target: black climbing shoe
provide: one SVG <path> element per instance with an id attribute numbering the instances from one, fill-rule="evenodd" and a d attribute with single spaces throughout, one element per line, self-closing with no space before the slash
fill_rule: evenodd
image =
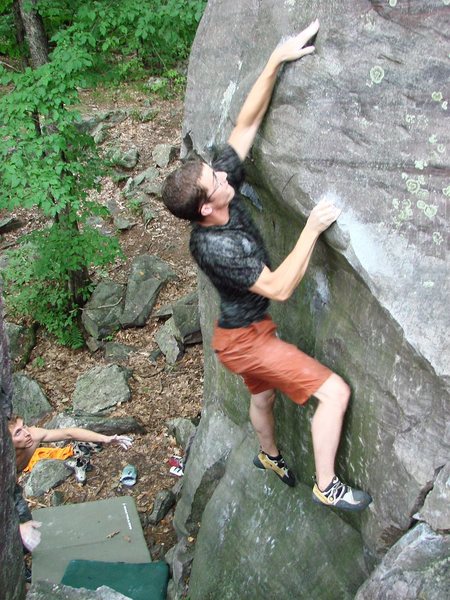
<path id="1" fill-rule="evenodd" d="M 261 450 L 255 457 L 253 460 L 253 464 L 260 469 L 265 469 L 274 471 L 277 476 L 290 487 L 295 487 L 295 477 L 291 471 L 288 468 L 281 454 L 276 457 L 272 457 Z"/>
<path id="2" fill-rule="evenodd" d="M 362 490 L 355 489 L 343 483 L 335 476 L 331 482 L 325 490 L 321 491 L 316 483 L 313 488 L 312 497 L 313 501 L 324 506 L 332 507 L 343 510 L 352 511 L 361 511 L 368 507 L 372 500 L 371 496 Z"/>

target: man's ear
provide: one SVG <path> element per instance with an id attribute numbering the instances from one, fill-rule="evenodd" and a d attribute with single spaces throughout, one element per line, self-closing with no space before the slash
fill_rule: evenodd
<path id="1" fill-rule="evenodd" d="M 213 209 L 212 204 L 209 202 L 207 202 L 203 204 L 201 208 L 200 213 L 203 217 L 207 217 L 208 216 L 212 213 Z"/>

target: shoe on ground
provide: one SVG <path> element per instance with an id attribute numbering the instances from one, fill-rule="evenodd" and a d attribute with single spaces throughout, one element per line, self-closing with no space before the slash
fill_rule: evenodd
<path id="1" fill-rule="evenodd" d="M 327 488 L 322 492 L 316 483 L 313 488 L 312 497 L 313 501 L 324 506 L 332 507 L 343 510 L 352 511 L 361 511 L 368 507 L 372 500 L 371 496 L 364 491 L 353 488 L 341 482 L 336 475 Z"/>
<path id="2" fill-rule="evenodd" d="M 97 443 L 89 442 L 74 442 L 72 445 L 74 456 L 78 456 L 83 457 L 90 458 L 91 454 L 97 453 L 102 450 L 102 445 Z"/>
<path id="3" fill-rule="evenodd" d="M 276 457 L 271 457 L 263 451 L 260 451 L 253 460 L 253 463 L 257 468 L 271 470 L 286 484 L 291 487 L 295 487 L 295 476 L 288 468 L 281 454 Z"/>
<path id="4" fill-rule="evenodd" d="M 86 484 L 86 473 L 89 468 L 89 460 L 84 457 L 78 457 L 80 456 L 70 458 L 64 461 L 65 466 L 74 471 L 76 481 L 82 485 Z"/>

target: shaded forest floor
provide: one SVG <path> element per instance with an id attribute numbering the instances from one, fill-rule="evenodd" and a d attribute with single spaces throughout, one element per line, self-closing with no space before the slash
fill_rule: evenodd
<path id="1" fill-rule="evenodd" d="M 124 364 L 133 370 L 130 386 L 132 391 L 131 400 L 113 412 L 114 416 L 134 416 L 145 428 L 146 434 L 134 436 L 133 446 L 126 452 L 118 448 L 107 448 L 92 457 L 93 470 L 88 472 L 86 486 L 79 487 L 72 476 L 56 489 L 63 494 L 65 504 L 102 499 L 124 494 L 133 496 L 144 525 L 144 532 L 154 559 L 161 558 L 176 541 L 171 524 L 173 509 L 158 526 L 146 526 L 145 515 L 150 514 L 157 491 L 174 486 L 176 480 L 169 472 L 168 458 L 182 452 L 168 432 L 166 422 L 173 417 L 196 418 L 201 408 L 203 373 L 203 355 L 201 345 L 188 347 L 182 359 L 173 366 L 167 366 L 162 355 L 153 364 L 148 357 L 157 347 L 153 337 L 161 322 L 151 317 L 145 327 L 120 331 L 114 337 L 114 341 L 135 346 L 139 350 Z M 154 310 L 196 289 L 196 270 L 188 251 L 189 226 L 173 218 L 156 197 L 150 200 L 155 218 L 145 226 L 140 214 L 136 213 L 121 191 L 124 184 L 117 184 L 105 177 L 98 199 L 104 204 L 113 198 L 121 208 L 121 213 L 137 224 L 133 228 L 118 235 L 126 258 L 118 261 L 105 273 L 91 273 L 94 281 L 106 276 L 120 283 L 125 283 L 132 258 L 143 253 L 153 254 L 168 262 L 179 277 L 164 287 Z M 141 156 L 138 165 L 129 174 L 133 176 L 150 166 L 152 150 L 157 143 L 169 143 L 179 148 L 182 113 L 182 101 L 178 99 L 168 100 L 152 99 L 150 104 L 158 113 L 152 121 L 142 123 L 136 116 L 148 103 L 148 95 L 131 89 L 102 96 L 97 93 L 83 93 L 81 111 L 87 115 L 102 111 L 122 108 L 131 110 L 131 116 L 108 131 L 108 138 L 102 147 L 112 144 L 124 151 L 135 145 Z M 60 346 L 46 332 L 39 330 L 36 343 L 25 372 L 40 383 L 55 412 L 71 411 L 71 400 L 77 377 L 95 365 L 106 363 L 100 350 L 93 354 L 88 349 L 72 350 Z M 21 228 L 4 236 L 1 246 L 12 244 L 18 237 L 43 222 L 39 216 L 19 212 L 15 215 L 24 223 Z M 120 473 L 127 462 L 136 465 L 139 473 L 138 483 L 132 488 L 118 489 Z M 43 497 L 29 502 L 32 508 L 52 505 L 53 490 Z M 167 171 L 175 167 L 177 159 L 172 162 Z"/>

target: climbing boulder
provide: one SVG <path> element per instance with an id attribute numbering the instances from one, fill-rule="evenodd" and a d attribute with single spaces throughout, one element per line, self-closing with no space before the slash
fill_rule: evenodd
<path id="1" fill-rule="evenodd" d="M 449 171 L 450 134 L 445 118 L 448 113 L 450 67 L 442 43 L 450 24 L 450 14 L 445 1 L 425 0 L 417 4 L 402 0 L 379 2 L 343 1 L 330 8 L 330 2 L 264 0 L 234 3 L 218 0 L 208 3 L 191 54 L 186 98 L 182 155 L 193 151 L 209 161 L 228 137 L 248 92 L 280 38 L 297 32 L 318 16 L 321 26 L 314 44 L 317 52 L 280 69 L 272 100 L 246 166 L 251 192 L 243 200 L 254 217 L 267 244 L 274 267 L 292 250 L 311 210 L 322 196 L 330 198 L 343 210 L 337 222 L 318 240 L 305 279 L 288 303 L 271 305 L 280 336 L 323 362 L 349 382 L 352 393 L 336 464 L 337 472 L 350 483 L 368 490 L 375 501 L 362 517 L 349 517 L 349 522 L 362 534 L 359 542 L 371 569 L 411 526 L 417 513 L 433 527 L 445 520 L 439 476 L 448 460 L 449 369 L 447 337 L 449 322 L 446 255 L 448 232 L 445 218 L 450 188 L 445 174 Z M 225 598 L 218 562 L 210 568 L 217 592 L 200 572 L 209 548 L 208 564 L 230 551 L 234 572 L 229 576 L 247 586 L 244 574 L 257 567 L 258 552 L 233 537 L 241 524 L 224 484 L 206 505 L 196 552 L 191 583 L 194 597 Z M 248 394 L 237 378 L 221 367 L 209 347 L 213 324 L 218 312 L 217 297 L 206 278 L 200 277 L 200 306 L 205 353 L 205 409 L 202 421 L 215 414 L 207 409 L 220 403 L 225 416 L 243 431 L 247 426 Z M 277 432 L 281 446 L 301 482 L 310 485 L 314 470 L 309 426 L 315 406 L 313 399 L 303 410 L 279 394 L 276 403 Z M 253 498 L 247 472 L 239 471 L 234 480 L 225 460 L 225 476 L 239 502 L 242 515 L 259 523 L 260 502 L 267 506 L 265 498 Z M 302 582 L 294 591 L 288 578 L 270 571 L 279 587 L 273 597 L 302 597 Z M 322 558 L 322 549 L 308 528 L 309 544 L 300 544 L 298 561 Z M 287 505 L 307 511 L 307 491 Z M 353 591 L 364 572 L 358 568 L 347 583 Z M 189 461 L 203 463 L 195 438 Z M 187 467 L 182 497 L 192 495 Z M 326 584 L 315 597 L 335 598 Z M 348 572 L 345 560 L 336 580 Z M 287 492 L 274 487 L 273 496 Z M 214 518 L 224 526 L 211 527 Z M 201 481 L 201 472 L 195 472 L 195 481 Z M 258 197 L 261 211 L 254 206 Z M 256 565 L 247 563 L 251 555 Z"/>

